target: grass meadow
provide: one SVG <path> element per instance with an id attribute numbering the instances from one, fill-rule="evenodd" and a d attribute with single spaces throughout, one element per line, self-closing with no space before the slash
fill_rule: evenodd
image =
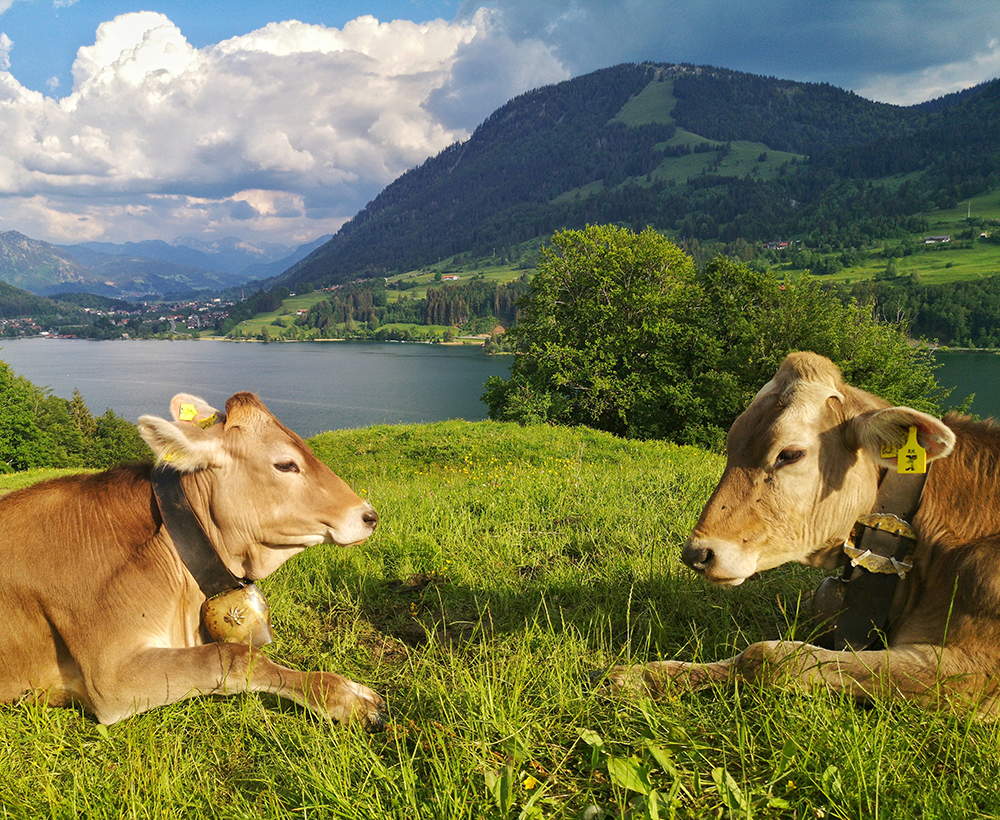
<path id="1" fill-rule="evenodd" d="M 787 634 L 796 619 L 799 593 L 814 589 L 818 575 L 804 567 L 781 567 L 733 589 L 711 588 L 679 563 L 679 549 L 722 469 L 719 456 L 657 442 L 630 442 L 587 430 L 452 421 L 420 426 L 381 426 L 321 435 L 310 442 L 317 454 L 377 506 L 382 519 L 377 533 L 361 547 L 309 549 L 260 584 L 271 602 L 277 638 L 267 654 L 293 667 L 337 670 L 385 695 L 394 717 L 386 732 L 371 735 L 335 725 L 270 696 L 195 698 L 102 728 L 79 711 L 22 703 L 0 707 L 0 816 L 22 818 L 488 818 L 963 818 L 1000 816 L 1000 728 L 897 703 L 861 706 L 825 691 L 806 697 L 747 685 L 641 702 L 612 698 L 591 685 L 591 675 L 613 664 L 666 657 L 714 659 L 734 653 L 753 641 Z"/>

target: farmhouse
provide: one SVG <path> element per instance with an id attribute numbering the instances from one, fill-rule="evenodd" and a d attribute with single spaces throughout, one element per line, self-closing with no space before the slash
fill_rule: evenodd
<path id="1" fill-rule="evenodd" d="M 946 243 L 951 241 L 951 235 L 941 235 L 939 236 L 927 236 L 924 240 L 925 244 L 929 244 Z"/>

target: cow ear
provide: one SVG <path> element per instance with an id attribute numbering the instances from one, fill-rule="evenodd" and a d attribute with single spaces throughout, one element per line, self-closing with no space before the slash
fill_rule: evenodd
<path id="1" fill-rule="evenodd" d="M 141 436 L 154 452 L 158 463 L 165 463 L 182 472 L 193 472 L 218 466 L 222 456 L 222 442 L 218 436 L 209 434 L 199 426 L 182 422 L 172 422 L 152 415 L 144 415 L 139 417 L 137 426 Z"/>
<path id="2" fill-rule="evenodd" d="M 175 395 L 171 402 L 171 412 L 174 419 L 177 423 L 195 425 L 205 430 L 217 423 L 224 423 L 226 418 L 224 413 L 209 405 L 201 398 L 185 393 Z"/>
<path id="3" fill-rule="evenodd" d="M 939 419 L 908 407 L 891 407 L 859 415 L 851 421 L 858 444 L 872 460 L 883 466 L 894 468 L 898 465 L 895 455 L 884 455 L 889 452 L 894 453 L 907 441 L 911 426 L 917 429 L 917 443 L 925 450 L 928 462 L 949 455 L 953 450 L 956 439 L 954 432 Z"/>

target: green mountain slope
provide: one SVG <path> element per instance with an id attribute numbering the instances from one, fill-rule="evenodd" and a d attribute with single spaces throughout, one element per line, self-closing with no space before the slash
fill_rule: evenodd
<path id="1" fill-rule="evenodd" d="M 613 222 L 639 229 L 648 224 L 681 238 L 704 242 L 765 241 L 791 236 L 820 238 L 836 247 L 849 247 L 922 229 L 915 214 L 1000 185 L 998 81 L 936 105 L 906 108 L 872 102 L 829 85 L 792 82 L 714 68 L 683 65 L 621 65 L 524 94 L 494 112 L 465 143 L 453 145 L 391 184 L 326 244 L 278 278 L 276 284 L 331 283 L 413 269 L 459 254 L 516 257 L 522 244 L 548 237 L 555 229 Z"/>
<path id="2" fill-rule="evenodd" d="M 42 297 L 0 281 L 0 320 L 19 317 L 31 317 L 37 322 L 43 325 L 59 322 L 69 323 L 83 321 L 85 313 L 79 306 L 65 302 Z"/>
<path id="3" fill-rule="evenodd" d="M 70 290 L 87 281 L 90 275 L 89 269 L 72 258 L 67 254 L 50 244 L 31 239 L 16 231 L 0 232 L 0 280 L 15 287 L 38 293 L 51 286 L 54 290 Z"/>

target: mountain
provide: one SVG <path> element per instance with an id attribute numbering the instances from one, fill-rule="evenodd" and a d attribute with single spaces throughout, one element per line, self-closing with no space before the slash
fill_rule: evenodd
<path id="1" fill-rule="evenodd" d="M 172 244 L 157 240 L 122 244 L 90 242 L 67 246 L 59 246 L 32 239 L 14 231 L 0 234 L 0 280 L 40 295 L 64 293 L 91 293 L 109 297 L 130 297 L 175 295 L 201 291 L 219 292 L 239 287 L 250 281 L 277 276 L 331 238 L 327 236 L 295 248 L 272 243 L 249 243 L 232 237 L 210 242 L 181 237 Z"/>
<path id="2" fill-rule="evenodd" d="M 240 274 L 248 266 L 271 263 L 283 259 L 293 251 L 291 247 L 281 244 L 245 241 L 235 237 L 227 237 L 206 241 L 191 237 L 180 237 L 173 243 L 176 248 L 185 248 L 199 252 L 210 263 L 201 266 L 224 273 Z"/>
<path id="3" fill-rule="evenodd" d="M 37 294 L 52 293 L 62 290 L 72 290 L 92 278 L 91 271 L 86 267 L 55 246 L 32 239 L 16 231 L 0 232 L 0 280 L 8 284 Z"/>
<path id="4" fill-rule="evenodd" d="M 88 242 L 59 247 L 76 258 L 87 259 L 87 254 L 95 252 L 108 256 L 118 256 L 154 260 L 226 274 L 238 274 L 249 266 L 272 263 L 285 258 L 292 252 L 292 248 L 280 244 L 257 242 L 247 242 L 234 237 L 227 237 L 208 242 L 192 237 L 180 237 L 172 243 L 156 240 L 118 244 L 103 242 Z"/>
<path id="5" fill-rule="evenodd" d="M 46 296 L 59 293 L 86 292 L 112 297 L 129 296 L 157 296 L 198 291 L 217 291 L 244 283 L 244 277 L 169 262 L 103 253 L 87 248 L 76 248 L 72 253 L 67 249 L 27 237 L 15 231 L 0 233 L 0 280 L 37 295 Z"/>
<path id="6" fill-rule="evenodd" d="M 50 299 L 36 295 L 0 280 L 0 318 L 6 319 L 30 316 L 35 321 L 44 326 L 52 324 L 71 323 L 82 321 L 83 312 L 78 305 Z M 0 234 L 0 242 L 6 242 L 5 234 Z"/>
<path id="7" fill-rule="evenodd" d="M 295 264 L 332 239 L 332 235 L 325 235 L 311 242 L 299 246 L 292 252 L 275 261 L 253 264 L 240 269 L 239 273 L 246 281 L 268 279 L 279 275 Z"/>
<path id="8" fill-rule="evenodd" d="M 765 242 L 793 236 L 843 249 L 922 230 L 918 213 L 1000 186 L 1000 80 L 926 106 L 902 107 L 873 102 L 827 84 L 801 83 L 704 66 L 647 64 L 617 66 L 523 94 L 494 112 L 465 142 L 453 145 L 393 182 L 325 244 L 272 282 L 294 288 L 299 281 L 323 285 L 414 269 L 463 253 L 473 259 L 499 256 L 515 261 L 529 247 L 562 228 L 614 222 L 638 229 L 650 225 L 689 243 Z"/>

